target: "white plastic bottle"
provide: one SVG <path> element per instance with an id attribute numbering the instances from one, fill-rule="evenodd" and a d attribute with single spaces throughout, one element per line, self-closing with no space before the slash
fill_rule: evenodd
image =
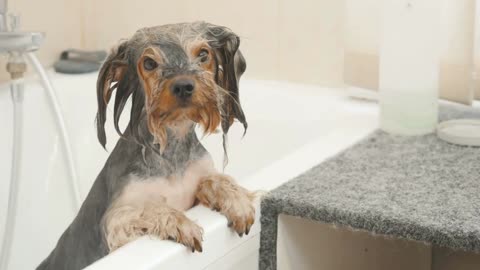
<path id="1" fill-rule="evenodd" d="M 434 131 L 438 121 L 438 99 L 440 52 L 440 19 L 443 0 L 383 0 L 380 52 L 379 84 L 380 92 L 380 129 L 393 134 L 404 135 L 418 135 L 430 133 Z"/>

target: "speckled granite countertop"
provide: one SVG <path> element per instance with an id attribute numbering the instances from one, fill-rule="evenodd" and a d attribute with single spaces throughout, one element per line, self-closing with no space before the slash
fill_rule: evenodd
<path id="1" fill-rule="evenodd" d="M 276 269 L 276 253 L 277 219 L 279 214 L 286 214 L 327 223 L 331 223 L 390 236 L 426 242 L 435 245 L 471 251 L 480 251 L 480 148 L 457 146 L 442 141 L 434 135 L 411 137 L 396 137 L 377 130 L 372 135 L 350 148 L 272 191 L 262 200 L 260 269 Z M 480 118 L 480 111 L 458 105 L 441 106 L 440 119 L 445 120 L 459 118 Z"/>

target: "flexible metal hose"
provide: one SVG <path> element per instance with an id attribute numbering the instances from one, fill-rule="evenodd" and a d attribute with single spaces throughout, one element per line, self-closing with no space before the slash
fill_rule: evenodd
<path id="1" fill-rule="evenodd" d="M 12 155 L 11 172 L 6 220 L 0 259 L 0 270 L 7 270 L 13 238 L 17 209 L 17 200 L 18 194 L 20 166 L 22 145 L 23 110 L 23 83 L 21 78 L 17 80 L 12 80 L 10 89 L 13 103 L 13 142 Z"/>
<path id="2" fill-rule="evenodd" d="M 60 133 L 61 139 L 63 145 L 64 151 L 67 161 L 71 191 L 74 201 L 74 212 L 76 213 L 80 207 L 81 201 L 80 191 L 78 185 L 78 179 L 75 165 L 73 157 L 73 153 L 70 140 L 65 123 L 66 123 L 56 94 L 52 84 L 45 70 L 38 59 L 34 53 L 30 52 L 26 54 L 28 59 L 35 69 L 40 77 L 45 90 L 49 101 L 52 109 L 53 108 L 55 120 Z"/>

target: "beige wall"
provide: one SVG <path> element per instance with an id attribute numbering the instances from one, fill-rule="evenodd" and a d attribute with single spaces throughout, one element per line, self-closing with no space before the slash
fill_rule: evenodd
<path id="1" fill-rule="evenodd" d="M 10 0 L 10 10 L 22 14 L 23 30 L 43 30 L 47 35 L 44 45 L 38 54 L 45 65 L 51 65 L 63 49 L 71 47 L 94 49 L 106 49 L 120 39 L 129 37 L 140 27 L 184 21 L 204 20 L 228 26 L 238 33 L 242 39 L 241 48 L 246 56 L 248 65 L 247 76 L 253 78 L 287 80 L 331 86 L 340 86 L 344 82 L 372 89 L 378 88 L 378 52 L 380 31 L 379 26 L 381 0 L 303 0 L 299 1 L 283 0 L 251 0 L 237 1 L 215 0 L 139 0 L 135 1 L 127 0 L 44 0 L 40 1 L 22 0 Z M 455 3 L 455 8 L 449 8 L 450 15 L 453 19 L 446 26 L 449 38 L 444 48 L 445 61 L 452 63 L 449 68 L 447 63 L 442 66 L 443 73 L 448 69 L 454 73 L 464 74 L 466 60 L 471 56 L 469 39 L 472 29 L 458 32 L 458 26 L 472 20 L 473 0 L 447 0 L 450 4 Z M 445 82 L 451 89 L 459 89 L 464 80 L 459 81 L 451 80 Z M 7 72 L 0 72 L 0 80 L 5 80 Z M 466 96 L 465 88 L 454 90 Z M 5 60 L 0 58 L 0 66 L 4 66 Z"/>
<path id="2" fill-rule="evenodd" d="M 442 54 L 440 70 L 440 92 L 443 97 L 447 99 L 468 104 L 472 102 L 473 98 L 472 79 L 472 74 L 474 66 L 474 49 L 473 51 L 474 39 L 475 7 L 476 0 L 448 0 L 443 4 L 446 5 L 443 23 L 442 27 L 445 31 L 442 50 Z"/>
<path id="3" fill-rule="evenodd" d="M 382 0 L 346 0 L 345 17 L 345 47 L 344 70 L 344 80 L 347 84 L 368 89 L 378 89 L 379 79 L 379 59 L 378 55 L 380 38 L 380 11 Z"/>
<path id="4" fill-rule="evenodd" d="M 24 30 L 39 30 L 47 32 L 46 44 L 39 52 L 42 62 L 50 66 L 57 58 L 62 49 L 73 47 L 93 49 L 105 49 L 116 43 L 119 39 L 129 37 L 140 27 L 185 21 L 204 20 L 228 26 L 242 37 L 241 48 L 248 61 L 247 76 L 253 78 L 290 80 L 332 86 L 342 85 L 343 59 L 343 21 L 344 1 L 326 0 L 304 0 L 295 2 L 288 0 L 254 0 L 236 1 L 214 0 L 180 0 L 176 1 L 164 0 L 101 0 L 44 0 L 40 1 L 22 0 L 14 0 L 10 6 L 10 10 L 22 13 Z M 7 73 L 1 72 L 0 79 L 5 79 Z"/>
<path id="5" fill-rule="evenodd" d="M 474 61 L 476 73 L 477 80 L 474 82 L 475 96 L 476 99 L 480 100 L 480 4 L 479 0 L 477 0 L 475 8 L 475 29 L 474 27 L 475 35 L 475 39 L 474 56 L 475 60 Z"/>
<path id="6" fill-rule="evenodd" d="M 263 78 L 278 78 L 278 61 L 277 57 L 278 47 L 278 38 L 279 34 L 277 24 L 278 4 L 275 0 L 255 1 L 245 1 L 240 5 L 234 4 L 239 2 L 212 0 L 197 1 L 193 0 L 168 1 L 156 0 L 128 1 L 120 0 L 97 1 L 96 5 L 89 5 L 86 14 L 86 25 L 87 47 L 96 49 L 109 47 L 121 38 L 126 38 L 132 35 L 137 29 L 147 26 L 187 21 L 204 20 L 228 26 L 240 35 L 242 39 L 241 47 L 247 59 L 248 69 L 248 74 Z"/>
<path id="7" fill-rule="evenodd" d="M 473 48 L 475 4 L 476 0 L 445 0 L 444 5 L 444 11 L 442 18 L 442 24 L 443 38 L 441 42 L 441 63 L 439 67 L 440 77 L 440 96 L 445 99 L 468 104 L 472 103 L 473 93 L 471 86 L 471 75 L 473 64 Z M 378 90 L 379 73 L 378 66 L 380 37 L 381 39 L 380 22 L 381 14 L 380 9 L 382 4 L 382 0 L 346 0 L 345 57 L 344 79 L 347 84 L 369 89 Z"/>
<path id="8" fill-rule="evenodd" d="M 9 0 L 9 10 L 21 16 L 21 30 L 41 31 L 46 33 L 46 38 L 41 50 L 37 53 L 40 59 L 45 65 L 51 65 L 57 58 L 61 50 L 72 47 L 82 47 L 83 44 L 81 32 L 82 27 L 80 14 L 82 9 L 82 2 L 77 0 L 43 0 L 39 1 L 25 0 Z M 3 57 L 0 61 L 0 80 L 4 81 L 9 76 L 5 69 L 5 60 Z"/>
<path id="9" fill-rule="evenodd" d="M 273 54 L 279 59 L 279 78 L 284 79 L 303 82 L 337 86 L 343 84 L 343 55 L 344 41 L 343 37 L 344 19 L 344 1 L 334 0 L 303 0 L 301 1 L 279 0 L 279 14 L 277 18 L 278 24 L 279 40 L 278 38 L 279 50 Z"/>
<path id="10" fill-rule="evenodd" d="M 95 5 L 89 4 L 86 14 L 86 45 L 90 48 L 103 48 L 115 43 L 119 38 L 130 36 L 136 29 L 145 26 L 183 21 L 206 20 L 214 23 L 228 26 L 243 38 L 241 47 L 247 60 L 248 67 L 247 72 L 248 77 L 267 79 L 282 79 L 337 86 L 342 83 L 343 57 L 342 29 L 344 1 L 316 0 L 291 1 L 287 0 L 249 0 L 241 1 L 205 0 L 200 2 L 195 0 L 164 1 L 154 0 L 133 1 L 120 0 L 96 1 Z"/>

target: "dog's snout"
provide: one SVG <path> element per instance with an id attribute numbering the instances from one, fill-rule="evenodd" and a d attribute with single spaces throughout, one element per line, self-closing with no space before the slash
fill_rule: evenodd
<path id="1" fill-rule="evenodd" d="M 189 79 L 178 79 L 178 80 L 174 82 L 171 86 L 171 90 L 173 94 L 177 97 L 182 98 L 186 98 L 190 97 L 193 93 L 194 92 L 195 84 L 193 80 Z"/>

